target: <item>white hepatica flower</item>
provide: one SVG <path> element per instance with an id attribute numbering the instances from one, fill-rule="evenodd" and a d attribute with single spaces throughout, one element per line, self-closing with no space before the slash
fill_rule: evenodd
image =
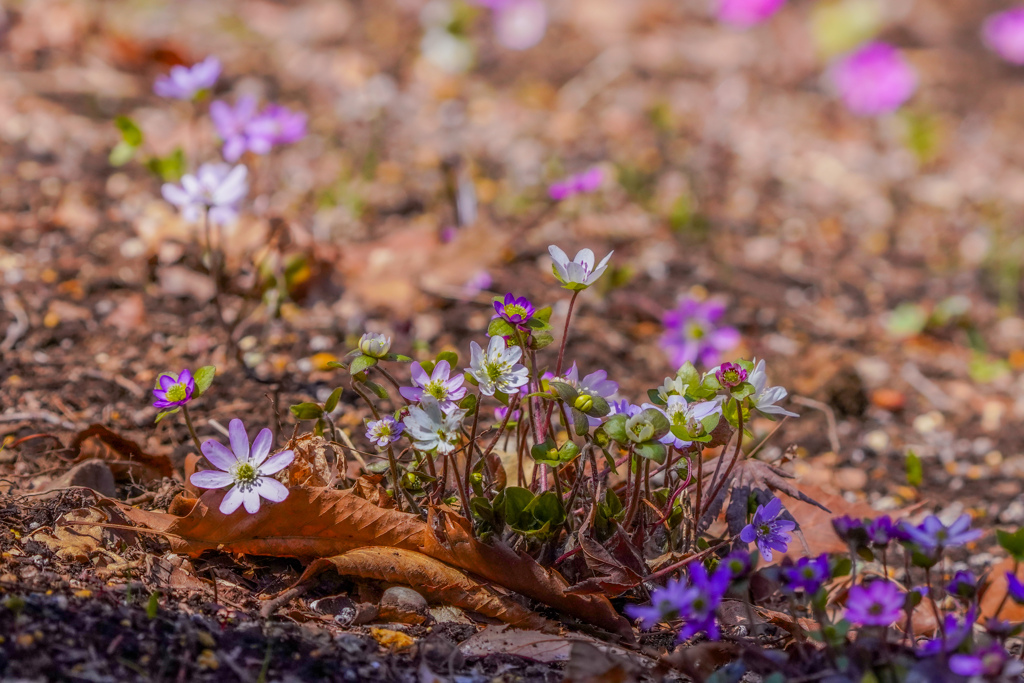
<path id="1" fill-rule="evenodd" d="M 509 394 L 528 382 L 528 369 L 523 365 L 518 363 L 522 355 L 522 349 L 517 346 L 507 347 L 503 337 L 494 335 L 490 339 L 485 353 L 475 341 L 471 343 L 471 352 L 470 367 L 467 371 L 479 384 L 479 388 L 484 395 L 492 396 L 497 392 Z"/>
<path id="2" fill-rule="evenodd" d="M 764 359 L 756 362 L 755 368 L 749 375 L 747 381 L 754 386 L 754 393 L 749 397 L 752 407 L 765 414 L 774 415 L 783 415 L 793 417 L 799 417 L 799 415 L 784 409 L 776 404 L 787 396 L 787 390 L 782 387 L 766 387 L 767 379 Z"/>
<path id="3" fill-rule="evenodd" d="M 391 338 L 379 333 L 377 334 L 367 332 L 363 334 L 360 339 L 358 346 L 359 350 L 364 354 L 371 357 L 380 359 L 387 355 L 391 346 Z"/>
<path id="4" fill-rule="evenodd" d="M 721 416 L 722 410 L 720 401 L 716 400 L 688 403 L 681 395 L 669 395 L 664 411 L 673 426 L 684 426 L 700 437 L 700 422 L 711 415 L 717 413 Z M 692 442 L 681 440 L 670 432 L 660 439 L 662 444 L 673 445 L 677 448 L 682 449 L 692 444 Z"/>
<path id="5" fill-rule="evenodd" d="M 549 253 L 553 261 L 553 272 L 564 288 L 574 291 L 584 290 L 598 280 L 607 268 L 607 264 L 614 252 L 609 252 L 595 268 L 595 256 L 593 251 L 586 248 L 579 251 L 571 262 L 564 251 L 555 245 L 549 245 Z"/>
<path id="6" fill-rule="evenodd" d="M 215 224 L 224 225 L 234 222 L 238 215 L 238 204 L 248 192 L 247 168 L 243 165 L 232 166 L 221 163 L 208 163 L 201 166 L 196 175 L 186 174 L 181 179 L 181 186 L 166 182 L 162 187 L 162 194 L 165 200 L 178 207 L 184 219 L 190 222 L 195 222 L 199 220 L 204 209 L 208 211 L 210 221 Z"/>
<path id="7" fill-rule="evenodd" d="M 459 409 L 444 413 L 437 399 L 427 393 L 422 397 L 419 406 L 410 406 L 408 416 L 403 421 L 406 431 L 413 440 L 416 449 L 427 452 L 436 451 L 440 454 L 447 454 L 453 452 L 459 437 L 459 429 L 467 411 Z"/>
<path id="8" fill-rule="evenodd" d="M 252 450 L 242 421 L 236 418 L 229 422 L 230 449 L 213 439 L 205 441 L 201 447 L 203 454 L 219 470 L 207 470 L 194 473 L 189 481 L 199 488 L 214 489 L 232 486 L 223 499 L 219 508 L 221 513 L 229 515 L 244 504 L 246 511 L 253 514 L 259 511 L 262 497 L 273 502 L 280 502 L 286 499 L 289 492 L 283 484 L 269 476 L 282 470 L 294 460 L 294 453 L 290 450 L 282 451 L 268 459 L 273 439 L 271 429 L 263 428 L 252 442 Z"/>

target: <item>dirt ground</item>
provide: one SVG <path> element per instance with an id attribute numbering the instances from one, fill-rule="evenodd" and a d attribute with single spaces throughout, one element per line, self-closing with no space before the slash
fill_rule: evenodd
<path id="1" fill-rule="evenodd" d="M 674 370 L 658 344 L 661 314 L 685 293 L 710 294 L 728 301 L 727 321 L 743 333 L 739 355 L 768 359 L 772 383 L 789 387 L 800 419 L 787 421 L 767 448 L 794 458 L 786 467 L 832 500 L 893 510 L 917 503 L 948 514 L 967 510 L 986 530 L 1024 522 L 1024 327 L 1020 265 L 1024 252 L 1024 73 L 1001 63 L 977 39 L 982 17 L 1010 3 L 946 0 L 893 3 L 883 36 L 905 48 L 922 81 L 906 115 L 859 120 L 829 93 L 807 24 L 814 3 L 795 1 L 765 26 L 743 33 L 721 28 L 698 0 L 559 0 L 545 39 L 535 49 L 514 53 L 493 43 L 485 14 L 472 30 L 478 64 L 466 75 L 448 76 L 419 57 L 420 1 L 248 1 L 149 3 L 25 0 L 4 7 L 0 28 L 0 436 L 8 446 L 0 452 L 0 675 L 10 680 L 430 680 L 561 680 L 566 662 L 543 664 L 510 654 L 464 657 L 454 648 L 476 628 L 449 624 L 409 628 L 416 646 L 394 655 L 369 633 L 310 607 L 311 595 L 267 621 L 259 616 L 261 600 L 289 586 L 302 570 L 297 563 L 248 557 L 245 566 L 216 555 L 194 562 L 203 590 L 161 583 L 162 566 L 146 566 L 142 547 L 160 548 L 155 537 L 117 556 L 62 557 L 29 536 L 87 501 L 82 490 L 45 494 L 81 454 L 70 447 L 74 435 L 97 423 L 169 462 L 174 472 L 119 472 L 111 496 L 158 508 L 179 490 L 189 435 L 174 418 L 154 426 L 149 387 L 162 371 L 216 364 L 218 378 L 196 411 L 204 438 L 235 415 L 291 435 L 290 404 L 326 398 L 339 379 L 325 364 L 344 355 L 365 328 L 391 333 L 395 349 L 422 358 L 484 338 L 492 295 L 509 291 L 555 307 L 553 326 L 560 331 L 568 300 L 550 278 L 547 244 L 614 252 L 614 272 L 580 299 L 567 355 L 586 371 L 603 367 L 633 401 Z M 309 137 L 254 164 L 252 203 L 227 239 L 229 313 L 249 309 L 253 254 L 266 247 L 288 297 L 257 308 L 234 332 L 239 357 L 228 350 L 194 233 L 159 196 L 159 183 L 139 162 L 112 168 L 107 156 L 119 138 L 111 119 L 128 114 L 146 131 L 148 154 L 166 154 L 177 144 L 207 160 L 217 155 L 212 127 L 180 106 L 150 95 L 152 80 L 176 60 L 191 63 L 212 53 L 225 62 L 217 97 L 251 93 L 309 112 Z M 545 198 L 546 182 L 599 163 L 611 179 L 595 194 L 555 206 Z M 457 223 L 447 188 L 463 179 L 474 185 L 480 217 L 445 244 L 438 233 Z M 364 412 L 346 391 L 339 425 L 359 440 Z M 923 462 L 923 483 L 909 486 L 905 461 L 910 450 Z M 989 535 L 970 554 L 976 568 L 995 560 Z M 493 281 L 482 291 L 467 285 L 484 273 Z M 336 595 L 362 590 L 345 583 Z"/>

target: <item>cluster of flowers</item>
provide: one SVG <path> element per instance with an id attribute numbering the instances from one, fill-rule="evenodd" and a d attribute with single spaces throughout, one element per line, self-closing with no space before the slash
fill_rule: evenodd
<path id="1" fill-rule="evenodd" d="M 910 565 L 930 571 L 948 548 L 960 547 L 980 537 L 981 531 L 970 528 L 970 517 L 963 515 L 947 525 L 932 514 L 917 525 L 883 516 L 870 521 L 841 517 L 833 520 L 834 531 L 849 546 L 852 562 L 836 556 L 803 557 L 794 563 L 786 557 L 781 564 L 763 571 L 777 581 L 791 609 L 800 606 L 811 606 L 822 629 L 818 639 L 837 649 L 849 644 L 845 637 L 850 624 L 881 629 L 882 639 L 887 640 L 886 629 L 898 624 L 910 629 L 913 609 L 927 596 L 937 605 L 948 604 L 943 593 L 957 606 L 942 617 L 936 637 L 915 642 L 904 654 L 911 660 L 910 669 L 923 672 L 921 680 L 937 680 L 943 666 L 952 674 L 979 681 L 1019 680 L 1024 664 L 1010 656 L 1002 643 L 1008 635 L 1018 632 L 1021 626 L 998 620 L 998 613 L 984 625 L 985 636 L 980 638 L 973 628 L 980 611 L 978 600 L 984 580 L 966 570 L 958 571 L 944 587 L 933 585 L 927 572 L 925 585 L 912 585 Z M 627 606 L 626 612 L 648 630 L 660 622 L 680 622 L 680 642 L 703 632 L 712 640 L 721 637 L 715 611 L 731 588 L 742 588 L 751 570 L 751 556 L 740 549 L 720 560 L 713 572 L 698 562 L 683 579 L 671 581 L 652 593 L 650 606 Z M 849 588 L 839 623 L 829 624 L 827 583 L 848 574 L 856 560 L 881 552 L 884 566 L 885 553 L 893 543 L 900 543 L 907 558 L 907 572 L 902 586 L 887 576 L 865 576 Z M 757 508 L 750 524 L 740 534 L 741 541 L 756 543 L 762 558 L 771 563 L 773 551 L 786 552 L 794 522 L 778 518 L 783 508 L 776 498 Z M 1024 586 L 1014 572 L 1007 572 L 1008 597 L 1024 605 Z M 1024 545 L 1024 530 L 1007 538 L 1018 537 L 1019 545 L 1005 544 L 1019 553 Z"/>
<path id="2" fill-rule="evenodd" d="M 180 185 L 166 183 L 162 188 L 163 197 L 178 208 L 187 221 L 196 222 L 205 214 L 214 225 L 227 225 L 237 220 L 239 204 L 248 192 L 248 169 L 243 165 L 230 166 L 248 152 L 258 155 L 266 155 L 276 146 L 290 144 L 301 140 L 306 135 L 306 115 L 272 103 L 258 112 L 255 98 L 244 96 L 233 107 L 223 101 L 214 101 L 210 106 L 210 115 L 223 143 L 222 154 L 226 163 L 212 162 L 201 165 L 196 174 L 184 174 Z M 221 73 L 221 63 L 213 56 L 190 67 L 174 66 L 167 75 L 159 77 L 154 84 L 154 92 L 159 96 L 196 102 L 212 91 Z"/>

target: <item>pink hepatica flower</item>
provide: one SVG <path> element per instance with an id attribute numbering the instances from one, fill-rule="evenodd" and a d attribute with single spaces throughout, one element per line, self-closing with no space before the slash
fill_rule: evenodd
<path id="1" fill-rule="evenodd" d="M 786 0 L 719 0 L 717 7 L 717 18 L 721 21 L 734 26 L 746 28 L 760 23 L 768 19 L 784 5 Z"/>
<path id="2" fill-rule="evenodd" d="M 400 387 L 400 394 L 409 401 L 420 402 L 425 394 L 434 397 L 437 401 L 442 411 L 447 413 L 456 408 L 456 403 L 466 396 L 467 390 L 463 385 L 464 377 L 461 373 L 450 379 L 451 367 L 447 360 L 441 360 L 434 367 L 432 373 L 428 375 L 420 363 L 413 363 L 411 370 L 413 387 Z"/>
<path id="3" fill-rule="evenodd" d="M 662 348 L 666 351 L 675 365 L 680 366 L 687 362 L 699 363 L 710 365 L 716 363 L 721 354 L 734 348 L 740 343 L 740 334 L 735 328 L 720 326 L 719 322 L 725 311 L 725 304 L 715 301 L 700 302 L 687 297 L 681 301 L 676 309 L 666 312 L 663 321 L 665 332 L 661 339 Z"/>
<path id="4" fill-rule="evenodd" d="M 893 112 L 911 97 L 916 89 L 918 81 L 916 73 L 895 47 L 881 42 L 870 42 L 838 60 L 831 68 L 831 78 L 846 106 L 855 114 L 866 116 L 874 116 Z"/>
<path id="5" fill-rule="evenodd" d="M 486 7 L 493 10 L 495 34 L 499 43 L 512 50 L 525 50 L 534 46 L 541 41 L 545 34 L 547 25 L 547 10 L 543 0 L 475 0 L 478 5 Z"/>
<path id="6" fill-rule="evenodd" d="M 168 75 L 157 78 L 154 84 L 154 91 L 158 96 L 187 100 L 191 100 L 204 91 L 212 89 L 221 73 L 221 62 L 215 57 L 211 56 L 206 59 L 189 67 L 179 65 L 172 67 Z"/>
<path id="7" fill-rule="evenodd" d="M 549 196 L 556 201 L 561 201 L 569 198 L 577 194 L 594 192 L 599 189 L 603 181 L 603 170 L 599 167 L 595 166 L 582 173 L 576 174 L 554 183 L 549 188 Z"/>
<path id="8" fill-rule="evenodd" d="M 282 451 L 268 459 L 272 445 L 273 436 L 270 429 L 265 428 L 259 432 L 250 449 L 250 444 L 242 421 L 236 418 L 229 422 L 230 449 L 213 439 L 202 443 L 202 453 L 218 469 L 196 472 L 190 478 L 190 482 L 197 487 L 208 489 L 217 489 L 230 486 L 219 507 L 221 514 L 230 515 L 242 505 L 251 515 L 259 511 L 262 497 L 276 503 L 286 499 L 289 492 L 283 484 L 269 476 L 281 471 L 294 460 L 294 453 L 290 450 Z"/>
<path id="9" fill-rule="evenodd" d="M 229 224 L 237 219 L 239 202 L 248 193 L 247 168 L 242 165 L 232 167 L 227 164 L 208 163 L 201 166 L 196 175 L 188 174 L 182 177 L 180 186 L 168 182 L 162 186 L 162 194 L 165 200 L 178 207 L 184 219 L 190 222 L 198 221 L 204 209 L 208 211 L 210 221 L 219 225 Z"/>
<path id="10" fill-rule="evenodd" d="M 1019 7 L 988 16 L 983 25 L 982 34 L 985 44 L 1000 55 L 1004 60 L 1017 65 L 1024 65 L 1024 7 Z"/>

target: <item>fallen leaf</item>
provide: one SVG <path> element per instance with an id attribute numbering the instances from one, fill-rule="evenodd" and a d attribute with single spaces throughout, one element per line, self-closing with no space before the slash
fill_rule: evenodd
<path id="1" fill-rule="evenodd" d="M 639 680 L 638 676 L 643 668 L 632 660 L 602 650 L 588 643 L 572 642 L 570 652 L 570 658 L 565 669 L 565 682 L 570 683 L 634 683 Z"/>
<path id="2" fill-rule="evenodd" d="M 597 595 L 575 595 L 567 593 L 568 583 L 557 571 L 542 567 L 531 557 L 503 545 L 482 543 L 474 537 L 469 521 L 446 508 L 431 508 L 426 522 L 411 514 L 380 508 L 354 494 L 351 490 L 316 489 L 302 486 L 291 489 L 289 497 L 281 503 L 263 505 L 256 514 L 224 515 L 217 510 L 225 491 L 208 490 L 200 499 L 187 499 L 190 512 L 184 517 L 136 509 L 108 499 L 103 503 L 118 506 L 127 517 L 154 530 L 166 532 L 173 551 L 196 556 L 207 550 L 270 556 L 294 557 L 307 561 L 333 557 L 361 547 L 380 546 L 415 551 L 467 571 L 631 640 L 634 636 L 629 623 L 616 612 L 606 597 Z"/>
<path id="3" fill-rule="evenodd" d="M 295 457 L 291 465 L 277 477 L 288 487 L 303 485 L 318 487 L 329 486 L 332 482 L 332 474 L 327 455 L 327 450 L 330 446 L 328 441 L 322 437 L 311 434 L 304 434 L 288 442 L 287 448 L 294 452 Z"/>
<path id="4" fill-rule="evenodd" d="M 1006 599 L 1008 585 L 1007 574 L 1014 572 L 1015 561 L 1008 556 L 992 567 L 989 576 L 989 582 L 982 593 L 979 605 L 980 609 L 979 622 L 995 617 L 998 610 L 1000 619 L 1007 620 L 1015 623 L 1024 621 L 1024 606 L 1019 605 L 1013 599 Z M 1024 566 L 1017 569 L 1016 575 L 1018 579 L 1024 579 Z"/>
<path id="5" fill-rule="evenodd" d="M 713 673 L 738 657 L 741 651 L 737 644 L 725 641 L 707 641 L 695 644 L 680 645 L 670 654 L 662 659 L 664 661 L 693 679 L 699 681 L 705 680 Z"/>
<path id="6" fill-rule="evenodd" d="M 459 651 L 466 657 L 483 657 L 497 653 L 510 654 L 545 663 L 566 661 L 570 659 L 573 642 L 567 638 L 534 630 L 518 630 L 503 626 L 488 627 L 459 644 Z"/>
<path id="7" fill-rule="evenodd" d="M 158 456 L 145 453 L 136 443 L 117 434 L 100 424 L 94 424 L 75 435 L 68 447 L 77 462 L 94 458 L 105 461 L 117 480 L 149 481 L 172 476 L 173 468 L 169 459 L 165 456 Z"/>
<path id="8" fill-rule="evenodd" d="M 472 579 L 466 573 L 421 553 L 402 549 L 371 546 L 350 551 L 339 556 L 316 560 L 308 566 L 298 583 L 304 583 L 326 570 L 333 569 L 343 575 L 407 585 L 426 595 L 432 601 L 451 605 L 488 616 L 519 627 L 549 630 L 556 628 L 555 624 L 496 592 L 492 587 Z"/>

